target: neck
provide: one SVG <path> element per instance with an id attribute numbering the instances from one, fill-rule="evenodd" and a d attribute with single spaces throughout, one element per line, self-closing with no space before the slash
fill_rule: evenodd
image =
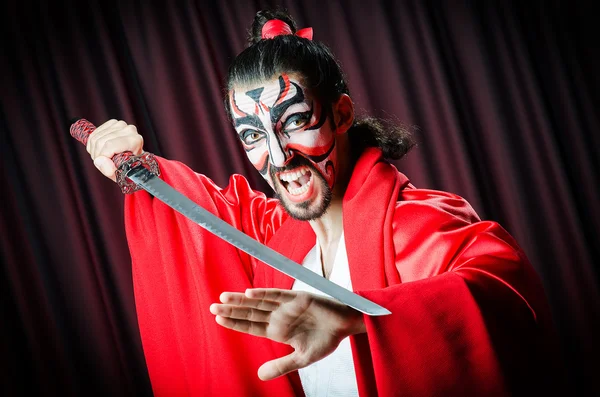
<path id="1" fill-rule="evenodd" d="M 340 155 L 338 159 L 338 173 L 333 191 L 333 197 L 327 210 L 322 216 L 317 219 L 310 221 L 311 226 L 316 235 L 321 247 L 328 247 L 333 243 L 335 244 L 339 239 L 342 233 L 343 229 L 342 202 L 344 194 L 349 182 L 356 161 L 347 155 Z M 339 153 L 349 153 L 350 149 L 349 144 L 349 139 L 347 134 L 342 134 L 337 137 L 336 143 Z"/>
<path id="2" fill-rule="evenodd" d="M 317 219 L 309 221 L 312 228 L 316 235 L 320 245 L 327 248 L 330 244 L 339 240 L 343 230 L 342 201 L 342 198 L 337 199 L 333 198 L 325 214 Z"/>

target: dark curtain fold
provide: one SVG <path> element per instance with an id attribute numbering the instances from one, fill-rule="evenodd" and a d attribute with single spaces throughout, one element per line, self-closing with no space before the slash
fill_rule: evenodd
<path id="1" fill-rule="evenodd" d="M 600 332 L 599 250 L 600 201 L 599 30 L 589 1 L 492 1 L 470 2 L 438 1 L 229 1 L 225 2 L 179 1 L 148 2 L 137 1 L 39 2 L 11 0 L 1 6 L 0 114 L 2 211 L 0 217 L 2 339 L 0 346 L 4 395 L 151 395 L 135 314 L 129 257 L 123 226 L 122 197 L 117 187 L 97 172 L 84 148 L 68 135 L 68 120 L 82 116 L 97 124 L 116 117 L 137 125 L 148 151 L 183 162 L 224 185 L 232 172 L 247 176 L 255 188 L 270 191 L 248 161 L 222 109 L 223 81 L 229 61 L 245 46 L 246 32 L 257 10 L 279 4 L 288 8 L 301 27 L 313 26 L 316 39 L 325 42 L 337 54 L 347 74 L 356 110 L 417 127 L 418 148 L 396 164 L 417 186 L 446 190 L 465 196 L 484 219 L 496 219 L 519 241 L 543 280 L 561 340 L 566 369 L 574 395 L 600 394 L 597 336 Z"/>

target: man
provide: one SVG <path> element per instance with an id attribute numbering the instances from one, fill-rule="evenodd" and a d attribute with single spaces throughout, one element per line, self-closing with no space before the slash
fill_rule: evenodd
<path id="1" fill-rule="evenodd" d="M 552 374 L 549 319 L 542 287 L 516 242 L 497 223 L 482 221 L 462 198 L 448 193 L 416 188 L 384 158 L 398 158 L 411 148 L 411 140 L 402 130 L 386 129 L 374 121 L 357 121 L 343 74 L 333 55 L 306 30 L 296 32 L 294 22 L 286 14 L 262 12 L 254 19 L 252 44 L 236 58 L 229 70 L 226 108 L 250 161 L 276 192 L 278 200 L 251 190 L 244 178 L 234 175 L 225 190 L 179 163 L 158 159 L 163 179 L 196 202 L 244 232 L 316 272 L 390 309 L 391 316 L 366 317 L 255 260 L 190 222 L 142 191 L 126 197 L 126 228 L 133 261 L 134 284 L 141 336 L 155 395 L 203 394 L 262 395 L 498 395 L 537 393 L 551 386 L 543 377 Z M 111 119 L 96 130 L 88 143 L 88 151 L 103 174 L 114 179 L 113 155 L 126 150 L 141 154 L 143 141 L 134 127 Z M 208 306 L 220 296 L 221 303 Z"/>

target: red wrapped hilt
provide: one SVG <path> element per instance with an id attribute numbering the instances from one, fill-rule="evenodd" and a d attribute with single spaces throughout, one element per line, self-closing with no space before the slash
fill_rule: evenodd
<path id="1" fill-rule="evenodd" d="M 94 132 L 96 128 L 96 126 L 87 120 L 82 118 L 73 123 L 70 128 L 70 134 L 77 140 L 85 145 L 86 145 L 90 134 Z M 112 160 L 117 168 L 120 168 L 122 164 L 134 156 L 132 152 L 128 151 L 121 153 L 117 154 L 112 157 Z"/>
<path id="2" fill-rule="evenodd" d="M 127 194 L 142 189 L 132 181 L 125 176 L 131 169 L 143 166 L 156 175 L 160 175 L 160 170 L 157 161 L 152 153 L 144 152 L 140 155 L 135 157 L 132 152 L 129 151 L 116 154 L 111 158 L 117 168 L 116 174 L 116 181 L 123 193 Z M 82 118 L 74 122 L 70 128 L 70 134 L 78 141 L 86 145 L 90 134 L 95 131 L 96 126 L 87 120 Z"/>

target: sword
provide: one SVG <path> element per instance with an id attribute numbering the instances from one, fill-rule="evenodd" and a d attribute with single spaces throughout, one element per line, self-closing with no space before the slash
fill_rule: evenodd
<path id="1" fill-rule="evenodd" d="M 252 238 L 203 208 L 182 194 L 158 177 L 159 173 L 158 165 L 151 153 L 145 153 L 139 156 L 134 156 L 130 151 L 115 155 L 112 159 L 118 169 L 116 174 L 117 180 L 123 192 L 128 193 L 138 190 L 143 189 L 195 223 L 241 250 L 283 273 L 306 284 L 311 286 L 348 306 L 368 315 L 377 316 L 392 314 L 389 310 L 334 283 L 325 278 L 320 276 Z M 79 119 L 72 124 L 70 130 L 71 135 L 85 145 L 89 137 L 96 127 L 85 119 Z"/>

